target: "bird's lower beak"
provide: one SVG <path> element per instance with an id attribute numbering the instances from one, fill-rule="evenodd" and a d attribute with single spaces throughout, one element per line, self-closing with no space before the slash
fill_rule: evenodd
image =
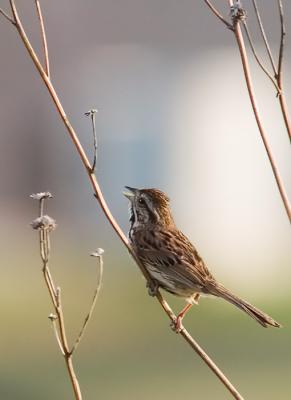
<path id="1" fill-rule="evenodd" d="M 133 199 L 135 195 L 138 190 L 139 189 L 128 187 L 129 186 L 125 186 L 126 191 L 123 191 L 123 195 L 128 199 L 131 201 L 133 200 L 131 199 Z"/>

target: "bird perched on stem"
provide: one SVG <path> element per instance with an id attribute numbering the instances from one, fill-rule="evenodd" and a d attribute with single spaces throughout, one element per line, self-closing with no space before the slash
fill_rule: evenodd
<path id="1" fill-rule="evenodd" d="M 187 303 L 186 307 L 178 314 L 175 325 L 175 331 L 180 332 L 182 325 L 182 319 L 193 304 L 198 304 L 200 295 L 210 295 L 222 298 L 236 306 L 265 327 L 271 326 L 278 327 L 282 326 L 269 316 L 252 305 L 233 294 L 216 280 L 207 267 L 195 248 L 184 234 L 178 230 L 173 219 L 169 203 L 169 198 L 161 191 L 157 189 L 137 189 L 126 186 L 127 191 L 123 193 L 129 200 L 130 224 L 129 239 L 135 253 L 148 272 L 153 282 L 149 288 L 149 294 L 155 295 L 159 287 L 175 295 L 186 299 Z"/>

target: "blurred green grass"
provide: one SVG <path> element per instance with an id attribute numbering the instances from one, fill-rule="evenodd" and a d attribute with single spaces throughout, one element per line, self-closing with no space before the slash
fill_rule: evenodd
<path id="1" fill-rule="evenodd" d="M 168 320 L 154 299 L 148 297 L 141 274 L 124 253 L 121 258 L 114 257 L 115 252 L 111 250 L 110 254 L 105 253 L 105 266 L 103 286 L 93 318 L 75 357 L 75 365 L 85 399 L 174 399 L 194 397 L 222 399 L 232 398 L 227 391 L 184 341 L 170 330 Z M 247 399 L 289 399 L 291 391 L 290 377 L 290 298 L 277 297 L 277 303 L 268 292 L 265 298 L 250 298 L 250 294 L 238 293 L 267 312 L 284 325 L 284 329 L 264 329 L 233 307 L 220 300 L 202 299 L 199 307 L 194 307 L 185 320 L 185 325 L 201 345 L 217 363 Z M 1 295 L 1 314 L 5 316 L 6 323 L 2 327 L 0 374 L 0 398 L 5 400 L 52 399 L 71 399 L 72 394 L 64 364 L 58 348 L 47 316 L 52 310 L 42 277 L 37 252 L 26 256 L 34 262 L 28 266 L 23 263 L 11 265 Z M 93 293 L 95 274 L 94 260 L 80 256 L 68 261 L 61 252 L 52 256 L 52 269 L 56 282 L 61 285 L 68 333 L 70 340 L 77 334 Z M 171 305 L 178 311 L 183 301 L 167 295 Z"/>

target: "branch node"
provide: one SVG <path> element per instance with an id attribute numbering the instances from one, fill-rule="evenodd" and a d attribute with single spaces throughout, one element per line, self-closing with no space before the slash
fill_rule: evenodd
<path id="1" fill-rule="evenodd" d="M 236 0 L 234 4 L 230 7 L 230 15 L 234 25 L 236 25 L 239 21 L 243 21 L 246 20 L 247 14 L 246 10 L 243 8 L 240 0 Z"/>
<path id="2" fill-rule="evenodd" d="M 2 9 L 0 7 L 0 15 L 1 13 L 4 17 L 5 18 L 12 24 L 15 26 L 16 26 L 16 21 L 10 16 Z"/>

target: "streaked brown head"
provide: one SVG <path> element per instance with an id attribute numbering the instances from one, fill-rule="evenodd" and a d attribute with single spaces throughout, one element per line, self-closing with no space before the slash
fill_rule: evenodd
<path id="1" fill-rule="evenodd" d="M 175 224 L 172 217 L 169 203 L 169 199 L 166 194 L 161 191 L 157 189 L 139 189 L 133 188 L 126 186 L 127 191 L 123 193 L 130 201 L 130 221 L 132 227 L 136 227 L 144 225 L 155 225 L 170 226 Z"/>

